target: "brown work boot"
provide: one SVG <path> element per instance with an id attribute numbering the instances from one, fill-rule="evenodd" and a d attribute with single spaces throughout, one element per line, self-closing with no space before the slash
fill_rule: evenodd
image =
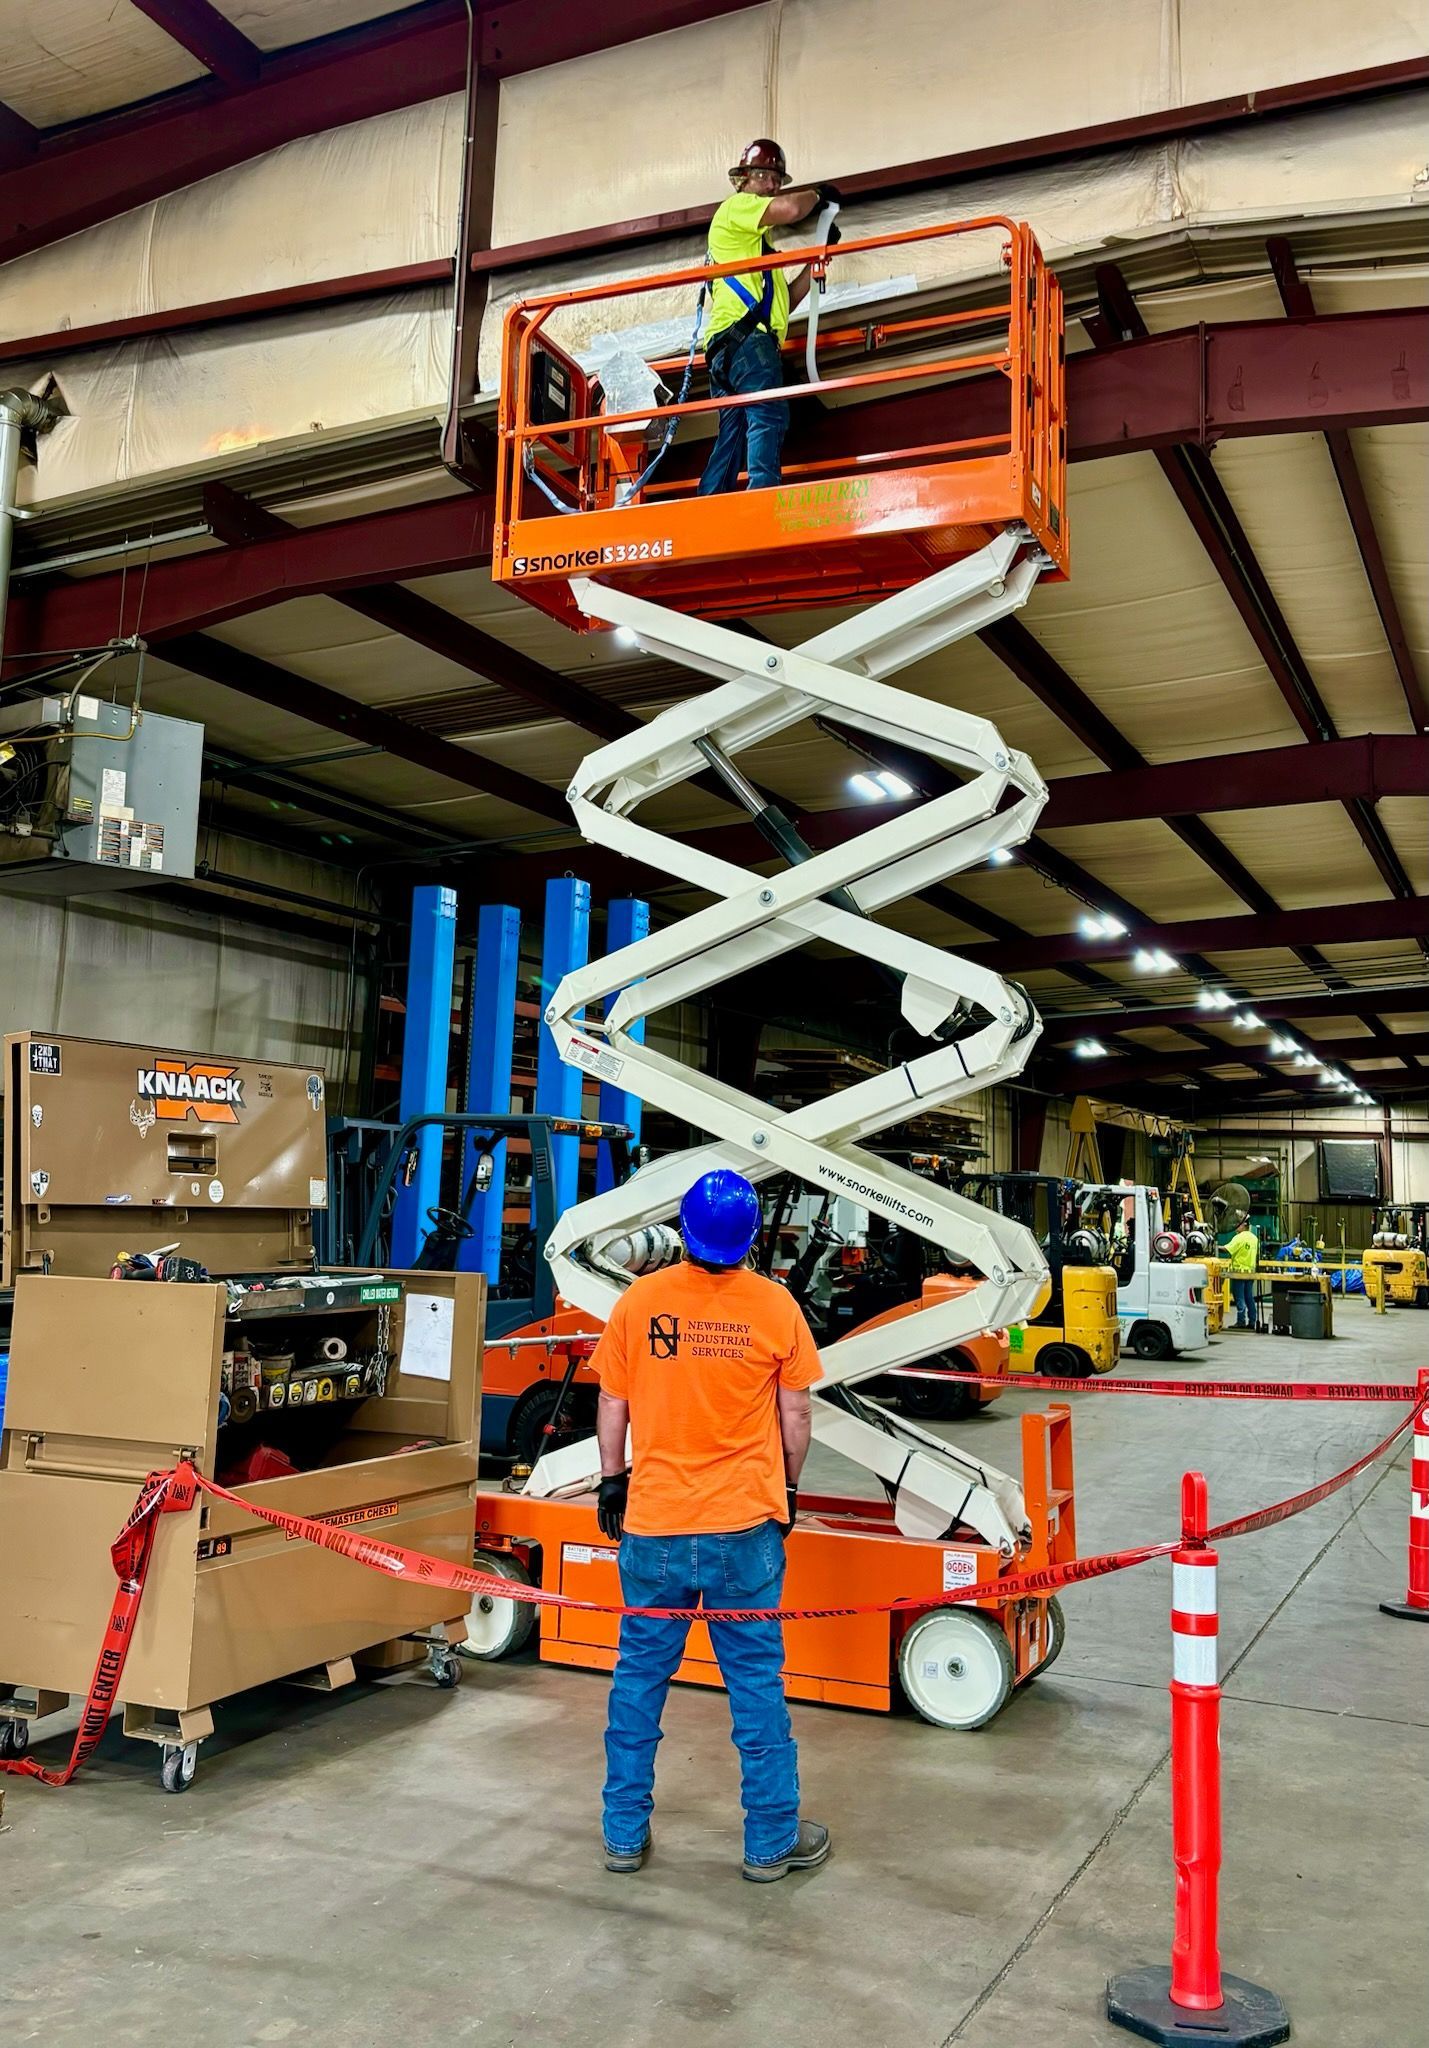
<path id="1" fill-rule="evenodd" d="M 828 1828 L 816 1822 L 801 1820 L 795 1844 L 786 1856 L 773 1863 L 753 1863 L 746 1859 L 742 1865 L 742 1876 L 749 1881 L 763 1883 L 778 1881 L 792 1872 L 816 1868 L 827 1859 L 831 1846 L 831 1836 Z"/>

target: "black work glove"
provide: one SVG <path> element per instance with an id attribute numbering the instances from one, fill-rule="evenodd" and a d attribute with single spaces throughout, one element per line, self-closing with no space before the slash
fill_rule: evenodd
<path id="1" fill-rule="evenodd" d="M 793 1485 L 786 1485 L 787 1519 L 779 1523 L 781 1536 L 787 1540 L 794 1528 L 797 1514 L 797 1488 Z"/>
<path id="2" fill-rule="evenodd" d="M 839 243 L 842 238 L 837 219 L 830 223 L 827 233 L 825 246 L 831 247 Z"/>
<path id="3" fill-rule="evenodd" d="M 629 1473 L 622 1474 L 601 1479 L 598 1492 L 597 1520 L 602 1533 L 610 1541 L 617 1542 L 621 1539 L 628 1497 Z"/>
<path id="4" fill-rule="evenodd" d="M 825 206 L 831 203 L 842 206 L 844 202 L 842 193 L 836 185 L 829 183 L 821 185 L 817 188 L 821 206 Z"/>

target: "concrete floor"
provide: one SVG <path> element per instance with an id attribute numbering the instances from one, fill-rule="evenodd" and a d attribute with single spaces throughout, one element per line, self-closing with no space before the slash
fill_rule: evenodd
<path id="1" fill-rule="evenodd" d="M 915 1720 L 796 1706 L 807 1811 L 833 1825 L 835 1855 L 822 1873 L 761 1889 L 740 1882 L 736 1769 L 721 1695 L 682 1689 L 667 1713 L 654 1860 L 636 1880 L 605 1875 L 597 1851 L 604 1680 L 529 1662 L 469 1667 L 457 1693 L 402 1679 L 327 1698 L 273 1688 L 228 1706 L 187 1796 L 163 1796 L 150 1750 L 111 1735 L 84 1777 L 66 1791 L 7 1781 L 0 2030 L 5 2041 L 152 2043 L 162 2035 L 206 2048 L 432 2039 L 580 2048 L 853 2041 L 880 2048 L 1087 2048 L 1122 2038 L 1100 2016 L 1107 1973 L 1167 1956 L 1171 1895 L 1167 1775 L 1168 1569 L 1158 1563 L 1065 1594 L 1069 1639 L 1060 1663 L 979 1734 L 946 1734 Z M 1421 1942 L 1429 1833 L 1429 1630 L 1382 1618 L 1375 1603 L 1404 1593 L 1408 1483 L 1406 1450 L 1309 1514 L 1225 1548 L 1221 1576 L 1226 1802 L 1223 1944 L 1226 1967 L 1281 1991 L 1305 2048 L 1408 2048 L 1426 2037 Z M 1205 1469 L 1217 1519 L 1284 1496 L 1342 1468 L 1391 1426 L 1385 1407 L 1199 1405 L 1089 1397 L 1077 1406 L 1080 1535 L 1085 1552 L 1174 1533 L 1180 1471 Z M 1179 1370 L 1193 1377 L 1409 1378 L 1426 1355 L 1429 1315 L 1375 1316 L 1359 1301 L 1344 1305 L 1333 1345 L 1231 1336 Z M 992 1460 L 1013 1467 L 1017 1395 L 958 1432 Z M 39 1753 L 58 1761 L 70 1721 L 54 1721 Z"/>

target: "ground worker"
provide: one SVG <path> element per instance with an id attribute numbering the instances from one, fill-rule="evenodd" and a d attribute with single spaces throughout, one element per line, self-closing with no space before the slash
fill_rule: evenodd
<path id="1" fill-rule="evenodd" d="M 714 281 L 704 336 L 711 395 L 720 397 L 777 388 L 784 382 L 779 346 L 787 332 L 790 313 L 807 295 L 811 275 L 806 265 L 791 281 L 784 270 L 765 270 Z M 838 197 L 833 187 L 790 189 L 784 152 L 777 142 L 763 137 L 749 144 L 728 174 L 736 192 L 718 207 L 709 229 L 708 260 L 713 266 L 755 259 L 773 253 L 768 230 L 805 220 L 824 201 Z M 718 434 L 698 487 L 702 496 L 733 490 L 742 469 L 747 469 L 750 490 L 779 484 L 781 476 L 781 450 L 790 415 L 786 401 L 723 409 L 718 416 Z"/>
<path id="2" fill-rule="evenodd" d="M 765 1883 L 822 1863 L 830 1848 L 829 1830 L 800 1818 L 797 1755 L 784 1693 L 782 1628 L 776 1621 L 718 1621 L 718 1611 L 778 1609 L 784 1580 L 784 1541 L 794 1525 L 797 1481 L 810 1443 L 810 1387 L 822 1376 L 817 1348 L 804 1316 L 788 1291 L 744 1265 L 760 1223 L 759 1196 L 743 1175 L 720 1169 L 695 1182 L 680 1206 L 684 1263 L 634 1280 L 616 1304 L 592 1360 L 601 1384 L 597 1426 L 601 1464 L 598 1516 L 605 1537 L 618 1542 L 622 1594 L 627 1607 L 703 1607 L 730 1703 L 733 1737 L 741 1756 L 745 1879 Z M 668 1687 L 684 1653 L 689 1621 L 624 1615 L 609 1702 L 603 1820 L 605 1866 L 615 1872 L 638 1872 L 650 1849 L 655 1759 Z M 626 1466 L 627 1427 L 632 1445 L 631 1471 Z"/>
<path id="3" fill-rule="evenodd" d="M 1236 1312 L 1234 1328 L 1255 1328 L 1258 1320 L 1255 1280 L 1258 1262 L 1259 1240 L 1247 1220 L 1228 1241 L 1226 1251 L 1230 1261 L 1230 1284 Z"/>

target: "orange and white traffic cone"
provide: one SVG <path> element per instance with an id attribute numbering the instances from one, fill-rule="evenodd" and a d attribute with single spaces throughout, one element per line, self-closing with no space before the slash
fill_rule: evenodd
<path id="1" fill-rule="evenodd" d="M 1421 1369 L 1418 1375 L 1417 1408 L 1411 1454 L 1408 1575 L 1408 1589 L 1403 1602 L 1380 1602 L 1381 1612 L 1397 1618 L 1429 1622 L 1429 1405 L 1429 1369 Z"/>
<path id="2" fill-rule="evenodd" d="M 1120 1975 L 1107 1983 L 1107 2018 L 1134 2034 L 1169 2047 L 1270 2048 L 1290 2037 L 1290 2020 L 1276 1993 L 1222 1972 L 1218 1944 L 1218 1890 L 1221 1861 L 1220 1692 L 1218 1681 L 1217 1553 L 1206 1546 L 1208 1491 L 1204 1475 L 1187 1473 L 1182 1486 L 1183 1540 L 1173 1555 L 1172 1629 L 1173 1643 L 1171 1770 L 1173 1853 L 1175 1869 L 1174 1932 L 1170 1967 L 1146 1965 Z"/>

